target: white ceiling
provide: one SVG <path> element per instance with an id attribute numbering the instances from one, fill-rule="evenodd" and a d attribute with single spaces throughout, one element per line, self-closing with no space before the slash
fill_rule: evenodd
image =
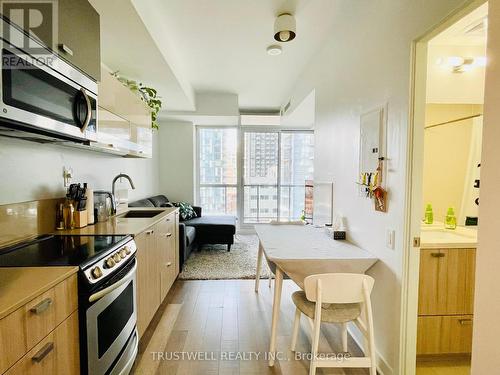
<path id="1" fill-rule="evenodd" d="M 446 61 L 448 57 L 455 56 L 469 58 L 484 57 L 486 54 L 487 28 L 480 27 L 488 15 L 488 4 L 486 3 L 455 23 L 430 41 L 428 49 L 427 92 L 427 103 L 480 104 L 484 102 L 485 67 L 475 66 L 470 70 L 463 73 L 453 73 L 452 68 L 445 63 L 437 64 L 438 60 Z"/>
<path id="2" fill-rule="evenodd" d="M 180 76 L 198 93 L 216 92 L 238 95 L 240 108 L 244 110 L 262 110 L 277 109 L 287 101 L 289 93 L 304 67 L 321 47 L 328 36 L 337 2 L 330 0 L 131 0 L 146 27 L 162 54 L 168 61 L 176 76 Z M 293 13 L 297 21 L 297 37 L 292 42 L 282 43 L 283 53 L 279 56 L 269 56 L 266 52 L 266 47 L 275 43 L 273 36 L 273 28 L 275 17 L 284 11 Z M 178 110 L 183 109 L 170 106 L 169 109 Z M 171 99 L 167 92 L 166 102 Z"/>
<path id="3" fill-rule="evenodd" d="M 430 45 L 457 45 L 461 46 L 478 45 L 485 45 L 486 41 L 487 23 L 482 22 L 488 17 L 488 3 L 485 3 L 479 7 L 441 33 L 430 41 Z"/>

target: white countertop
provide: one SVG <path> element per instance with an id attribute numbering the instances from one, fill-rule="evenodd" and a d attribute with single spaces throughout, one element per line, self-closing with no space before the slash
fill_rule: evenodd
<path id="1" fill-rule="evenodd" d="M 420 237 L 421 241 L 420 248 L 477 248 L 477 227 L 473 227 L 457 226 L 457 228 L 453 230 L 447 229 L 444 228 L 444 223 L 436 222 L 430 225 L 424 224 L 421 225 L 421 233 Z"/>

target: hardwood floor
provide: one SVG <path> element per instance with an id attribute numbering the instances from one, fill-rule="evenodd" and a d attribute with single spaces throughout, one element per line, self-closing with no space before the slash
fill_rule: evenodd
<path id="1" fill-rule="evenodd" d="M 291 331 L 295 308 L 291 300 L 291 294 L 299 288 L 289 279 L 284 282 L 277 342 L 280 358 L 273 368 L 268 367 L 266 358 L 269 342 L 273 289 L 269 289 L 267 281 L 260 283 L 260 293 L 254 293 L 254 280 L 178 281 L 174 285 L 140 341 L 139 354 L 133 370 L 134 374 L 159 374 L 163 375 L 186 374 L 219 374 L 224 375 L 249 374 L 308 374 L 309 362 L 307 358 L 295 360 L 294 353 L 289 351 Z M 340 332 L 334 324 L 323 324 L 319 352 L 332 353 L 341 353 Z M 310 325 L 303 316 L 296 352 L 306 355 L 310 350 Z M 316 374 L 369 374 L 367 369 L 318 369 Z M 360 350 L 350 337 L 349 348 L 351 355 L 361 355 Z"/>

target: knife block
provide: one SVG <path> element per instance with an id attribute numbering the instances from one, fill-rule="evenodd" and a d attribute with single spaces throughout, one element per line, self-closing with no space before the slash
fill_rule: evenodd
<path id="1" fill-rule="evenodd" d="M 80 211 L 75 211 L 74 214 L 74 224 L 75 228 L 82 228 L 87 226 L 88 224 L 87 214 L 87 210 L 84 210 Z"/>

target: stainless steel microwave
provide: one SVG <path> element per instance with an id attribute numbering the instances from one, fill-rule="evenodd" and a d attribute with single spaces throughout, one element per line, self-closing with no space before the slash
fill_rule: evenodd
<path id="1" fill-rule="evenodd" d="M 28 35 L 15 25 L 2 18 L 2 32 L 9 28 L 8 39 L 5 32 L 0 35 L 2 66 L 2 72 L 0 78 L 0 136 L 20 138 L 44 142 L 49 141 L 72 141 L 82 143 L 89 143 L 97 140 L 97 83 L 90 78 L 46 48 L 37 40 Z M 29 54 L 23 46 L 28 38 L 30 45 L 36 44 L 44 49 L 43 54 L 33 55 Z"/>

